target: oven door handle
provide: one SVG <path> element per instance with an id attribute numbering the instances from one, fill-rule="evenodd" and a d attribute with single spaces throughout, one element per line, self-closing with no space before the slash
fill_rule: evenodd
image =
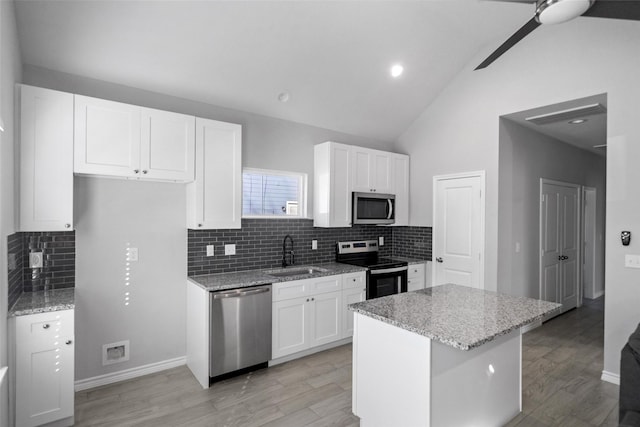
<path id="1" fill-rule="evenodd" d="M 404 266 L 402 267 L 392 268 L 371 270 L 368 272 L 372 275 L 375 275 L 391 273 L 406 271 L 408 270 L 408 266 Z"/>

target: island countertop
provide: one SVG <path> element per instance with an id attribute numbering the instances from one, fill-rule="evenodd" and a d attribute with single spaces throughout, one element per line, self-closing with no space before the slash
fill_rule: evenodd
<path id="1" fill-rule="evenodd" d="M 521 297 L 516 297 L 504 294 L 451 284 L 446 284 L 425 289 L 369 300 L 349 305 L 350 310 L 426 337 L 461 350 L 470 350 L 509 332 L 543 318 L 547 314 L 560 310 L 561 304 Z"/>

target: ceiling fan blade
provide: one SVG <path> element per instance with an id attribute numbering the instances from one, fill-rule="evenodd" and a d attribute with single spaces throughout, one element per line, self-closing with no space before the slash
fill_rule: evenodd
<path id="1" fill-rule="evenodd" d="M 508 39 L 475 69 L 476 70 L 485 68 L 506 52 L 508 50 L 525 37 L 534 30 L 540 25 L 534 17 L 529 21 Z"/>
<path id="2" fill-rule="evenodd" d="M 589 17 L 610 18 L 615 19 L 640 20 L 640 1 L 636 0 L 598 0 L 581 16 Z"/>

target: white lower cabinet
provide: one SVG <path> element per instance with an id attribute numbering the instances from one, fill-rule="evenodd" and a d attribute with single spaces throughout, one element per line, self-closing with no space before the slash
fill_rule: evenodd
<path id="1" fill-rule="evenodd" d="M 74 405 L 74 310 L 69 310 L 50 312 L 14 317 L 15 335 L 16 409 L 16 427 L 31 427 L 54 422 L 58 425 L 73 425 Z"/>
<path id="2" fill-rule="evenodd" d="M 425 262 L 420 264 L 411 264 L 408 266 L 408 270 L 407 274 L 408 278 L 408 290 L 409 292 L 425 288 Z"/>
<path id="3" fill-rule="evenodd" d="M 342 275 L 332 276 L 310 279 L 292 281 L 274 284 L 272 319 L 273 330 L 272 335 L 272 358 L 275 359 L 335 341 L 342 339 L 342 319 L 343 315 L 342 300 Z"/>

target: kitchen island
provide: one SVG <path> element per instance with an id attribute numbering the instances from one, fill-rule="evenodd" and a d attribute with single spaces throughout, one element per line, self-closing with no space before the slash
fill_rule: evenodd
<path id="1" fill-rule="evenodd" d="M 353 413 L 361 418 L 361 427 L 386 426 L 485 426 L 492 427 L 504 425 L 521 411 L 521 337 L 520 328 L 560 309 L 560 304 L 526 298 L 516 297 L 450 284 L 371 300 L 350 305 L 349 309 L 354 312 L 355 328 L 353 342 Z"/>

